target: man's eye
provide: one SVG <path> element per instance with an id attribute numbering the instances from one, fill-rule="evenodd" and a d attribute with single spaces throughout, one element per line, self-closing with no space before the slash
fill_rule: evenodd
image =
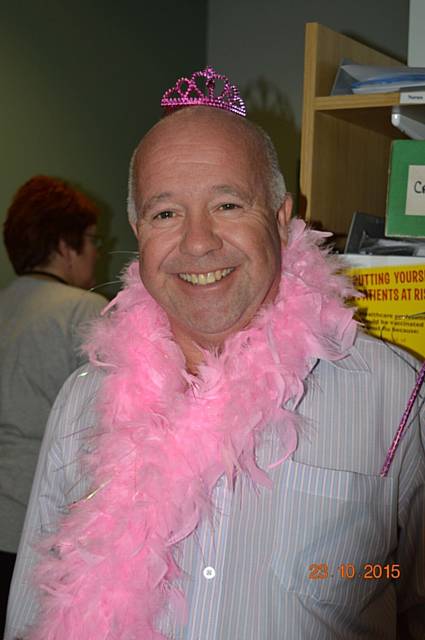
<path id="1" fill-rule="evenodd" d="M 240 205 L 233 203 L 225 203 L 220 206 L 220 209 L 225 211 L 240 208 Z"/>
<path id="2" fill-rule="evenodd" d="M 153 220 L 165 220 L 174 217 L 174 212 L 170 211 L 161 211 L 161 212 L 153 216 Z"/>

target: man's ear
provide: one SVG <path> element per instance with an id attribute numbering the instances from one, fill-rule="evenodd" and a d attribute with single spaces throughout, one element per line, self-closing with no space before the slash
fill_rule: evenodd
<path id="1" fill-rule="evenodd" d="M 293 207 L 293 199 L 290 193 L 286 193 L 283 201 L 276 215 L 277 217 L 277 224 L 281 241 L 282 243 L 286 244 L 287 240 L 287 230 L 289 222 L 290 221 Z"/>

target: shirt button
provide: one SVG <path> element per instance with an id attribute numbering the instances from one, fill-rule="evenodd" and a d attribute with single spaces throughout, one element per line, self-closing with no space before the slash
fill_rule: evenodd
<path id="1" fill-rule="evenodd" d="M 203 576 L 208 580 L 212 579 L 215 577 L 216 573 L 215 569 L 213 567 L 209 566 L 207 567 L 205 567 L 203 571 Z"/>

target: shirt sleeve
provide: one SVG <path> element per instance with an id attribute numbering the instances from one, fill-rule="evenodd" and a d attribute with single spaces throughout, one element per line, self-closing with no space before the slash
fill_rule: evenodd
<path id="1" fill-rule="evenodd" d="M 34 548 L 40 536 L 55 530 L 60 517 L 67 509 L 68 505 L 82 497 L 87 487 L 87 481 L 80 473 L 79 457 L 87 442 L 87 436 L 94 423 L 94 399 L 98 384 L 98 374 L 87 365 L 73 373 L 65 383 L 56 400 L 51 412 L 40 452 L 23 530 L 18 550 L 17 559 L 10 592 L 5 635 L 3 640 L 15 640 L 23 638 L 26 629 L 34 620 L 37 614 L 38 608 L 36 591 L 32 584 L 32 575 L 39 556 Z"/>

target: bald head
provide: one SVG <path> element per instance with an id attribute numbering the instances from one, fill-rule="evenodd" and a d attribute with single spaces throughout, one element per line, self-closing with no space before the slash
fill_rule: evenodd
<path id="1" fill-rule="evenodd" d="M 213 129 L 230 137 L 254 159 L 257 164 L 266 191 L 268 195 L 268 205 L 272 211 L 276 211 L 282 203 L 286 192 L 284 179 L 279 167 L 276 151 L 270 138 L 261 128 L 243 117 L 215 108 L 200 106 L 202 107 L 188 107 L 175 112 L 159 121 L 144 137 L 133 154 L 130 165 L 128 191 L 128 214 L 130 223 L 135 224 L 138 218 L 140 191 L 143 187 L 143 180 L 141 176 L 146 155 L 152 147 L 160 140 L 163 145 L 172 144 L 176 135 L 181 135 L 187 132 L 187 144 L 201 143 L 203 137 Z"/>

